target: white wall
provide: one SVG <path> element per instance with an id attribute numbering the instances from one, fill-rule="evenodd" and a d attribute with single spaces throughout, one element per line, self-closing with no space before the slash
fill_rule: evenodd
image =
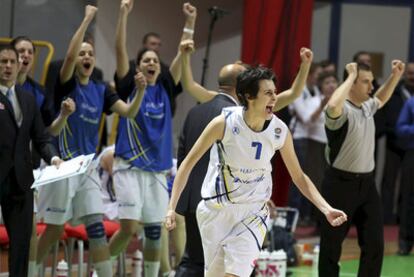
<path id="1" fill-rule="evenodd" d="M 352 57 L 357 51 L 364 50 L 371 52 L 380 52 L 384 53 L 384 59 L 383 70 L 384 76 L 388 76 L 390 72 L 390 66 L 391 60 L 397 58 L 405 61 L 408 59 L 410 22 L 411 13 L 410 8 L 404 7 L 381 6 L 377 5 L 347 4 L 342 4 L 342 15 L 340 25 L 340 32 L 338 72 L 342 72 L 345 64 L 352 61 Z M 329 52 L 329 38 L 331 14 L 331 5 L 317 3 L 313 16 L 311 45 L 315 55 L 315 61 L 319 61 L 328 58 Z"/>
<path id="2" fill-rule="evenodd" d="M 349 4 L 345 4 L 342 9 L 343 13 L 341 23 L 341 30 L 339 54 L 339 68 L 343 68 L 345 64 L 352 60 L 353 54 L 359 50 L 366 50 L 370 52 L 380 52 L 384 53 L 384 59 L 383 70 L 384 76 L 380 82 L 384 80 L 390 73 L 391 65 L 391 61 L 396 58 L 406 61 L 408 57 L 409 47 L 409 37 L 411 10 L 407 7 L 399 7 Z"/>
<path id="3" fill-rule="evenodd" d="M 315 6 L 313 15 L 312 20 L 311 43 L 311 47 L 314 53 L 314 58 L 316 62 L 321 60 L 328 59 L 329 51 L 329 37 L 330 31 L 331 9 L 331 5 L 325 4 L 321 4 L 315 3 Z"/>

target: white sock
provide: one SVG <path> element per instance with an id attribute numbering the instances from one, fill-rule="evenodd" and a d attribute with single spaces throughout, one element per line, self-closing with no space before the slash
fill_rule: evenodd
<path id="1" fill-rule="evenodd" d="M 144 261 L 144 271 L 145 277 L 157 277 L 159 272 L 160 266 L 160 262 L 158 261 Z"/>
<path id="2" fill-rule="evenodd" d="M 112 263 L 110 260 L 107 260 L 95 263 L 94 262 L 94 267 L 99 277 L 111 277 L 113 276 Z"/>
<path id="3" fill-rule="evenodd" d="M 36 265 L 36 261 L 29 261 L 28 270 L 28 277 L 34 277 L 38 275 L 38 271 L 39 267 Z"/>

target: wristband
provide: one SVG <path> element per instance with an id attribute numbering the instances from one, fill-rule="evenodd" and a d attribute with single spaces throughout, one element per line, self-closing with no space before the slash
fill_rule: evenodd
<path id="1" fill-rule="evenodd" d="M 185 28 L 184 27 L 183 32 L 190 34 L 194 34 L 194 30 L 189 28 Z"/>

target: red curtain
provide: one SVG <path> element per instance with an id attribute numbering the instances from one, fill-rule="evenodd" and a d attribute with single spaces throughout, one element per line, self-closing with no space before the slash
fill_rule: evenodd
<path id="1" fill-rule="evenodd" d="M 309 47 L 310 45 L 312 14 L 313 12 L 313 0 L 244 0 L 244 7 L 242 49 L 242 61 L 249 64 L 261 64 L 273 69 L 277 77 L 277 82 L 276 86 L 279 92 L 289 88 L 297 72 L 300 62 L 299 51 L 302 46 Z M 273 193 L 272 200 L 279 206 L 286 206 L 288 195 L 288 188 L 290 181 L 289 175 L 278 153 L 273 160 Z"/>

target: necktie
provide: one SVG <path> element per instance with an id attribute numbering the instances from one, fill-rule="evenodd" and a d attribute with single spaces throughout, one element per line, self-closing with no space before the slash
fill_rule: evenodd
<path id="1" fill-rule="evenodd" d="M 14 92 L 12 89 L 8 89 L 6 93 L 6 97 L 7 97 L 12 107 L 12 111 L 14 115 L 16 121 L 18 125 L 19 126 L 20 126 L 22 122 L 22 114 L 17 102 L 15 102 L 14 95 L 13 97 Z"/>
<path id="2" fill-rule="evenodd" d="M 9 102 L 13 109 L 13 101 L 14 103 L 13 98 L 13 91 L 9 88 L 6 93 L 6 97 L 8 98 Z"/>

